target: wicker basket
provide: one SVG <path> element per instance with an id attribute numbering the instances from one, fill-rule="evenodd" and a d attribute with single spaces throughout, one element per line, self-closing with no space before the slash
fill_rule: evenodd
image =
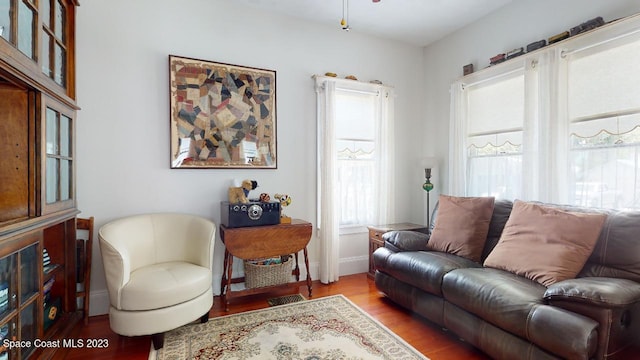
<path id="1" fill-rule="evenodd" d="M 292 261 L 291 257 L 286 257 L 286 261 L 276 264 L 265 265 L 263 264 L 258 264 L 254 261 L 250 260 L 244 260 L 245 284 L 246 289 L 263 287 L 287 283 L 291 281 L 292 271 Z"/>

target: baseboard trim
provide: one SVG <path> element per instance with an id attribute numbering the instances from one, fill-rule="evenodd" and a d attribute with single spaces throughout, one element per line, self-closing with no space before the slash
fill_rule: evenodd
<path id="1" fill-rule="evenodd" d="M 368 270 L 369 258 L 367 254 L 363 256 L 352 257 L 346 258 L 341 258 L 339 262 L 339 276 L 343 276 L 367 272 Z"/>
<path id="2" fill-rule="evenodd" d="M 97 290 L 90 292 L 90 297 L 89 316 L 102 315 L 108 314 L 109 310 L 110 303 L 108 294 L 107 290 Z"/>

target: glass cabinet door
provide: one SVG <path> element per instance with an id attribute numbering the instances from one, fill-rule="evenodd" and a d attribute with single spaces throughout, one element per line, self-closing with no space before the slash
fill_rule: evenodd
<path id="1" fill-rule="evenodd" d="M 30 58 L 36 60 L 36 53 L 34 50 L 34 46 L 36 42 L 36 37 L 37 31 L 35 25 L 37 22 L 37 12 L 32 0 L 20 0 L 18 3 L 17 30 L 17 46 L 20 51 Z"/>
<path id="2" fill-rule="evenodd" d="M 26 359 L 31 352 L 34 348 L 34 341 L 37 337 L 37 320 L 38 312 L 36 306 L 37 302 L 32 302 L 21 311 L 20 316 L 20 340 L 28 342 L 32 345 L 29 347 L 20 347 L 21 359 Z"/>
<path id="3" fill-rule="evenodd" d="M 39 282 L 40 278 L 38 272 L 38 258 L 37 245 L 35 244 L 24 249 L 19 253 L 20 259 L 20 303 L 24 305 L 28 300 L 39 292 Z"/>
<path id="4" fill-rule="evenodd" d="M 73 113 L 63 107 L 57 107 L 53 101 L 49 100 L 46 104 L 44 112 L 45 131 L 44 138 L 45 145 L 44 196 L 44 209 L 57 210 L 68 207 L 73 206 L 74 202 L 73 165 Z"/>
<path id="5" fill-rule="evenodd" d="M 75 17 L 75 6 L 78 0 L 0 0 L 0 35 L 13 50 L 5 49 L 13 53 L 10 57 L 29 67 L 30 71 L 41 72 L 54 83 L 61 88 L 64 93 L 74 99 L 75 95 L 67 82 L 72 76 L 73 68 L 68 65 L 73 64 L 74 52 L 73 24 Z M 23 61 L 23 55 L 30 61 Z M 0 46 L 4 46 L 3 42 Z"/>
<path id="6" fill-rule="evenodd" d="M 35 0 L 20 0 L 16 1 L 8 0 L 0 0 L 0 35 L 19 50 L 25 55 L 33 60 L 37 60 L 35 47 L 37 36 L 38 9 Z"/>
<path id="7" fill-rule="evenodd" d="M 16 252 L 0 258 L 0 345 L 5 341 L 23 341 L 32 343 L 38 336 L 39 317 L 41 313 L 38 306 L 41 302 L 39 300 L 41 277 L 38 272 L 40 268 L 39 242 L 30 244 Z M 26 358 L 35 349 L 31 347 L 25 347 L 19 346 L 9 350 L 4 346 L 0 346 L 0 360 Z M 30 235 L 31 241 L 37 241 L 37 237 Z"/>
<path id="8" fill-rule="evenodd" d="M 12 341 L 17 339 L 17 328 L 15 320 L 12 319 L 5 323 L 0 326 L 0 343 L 4 342 L 5 339 Z M 14 348 L 9 350 L 3 346 L 0 349 L 0 360 L 8 360 L 17 358 L 17 350 Z"/>
<path id="9" fill-rule="evenodd" d="M 41 10 L 43 14 L 42 23 L 43 30 L 42 33 L 42 57 L 41 61 L 43 73 L 54 80 L 59 86 L 66 87 L 67 71 L 67 62 L 68 44 L 66 32 L 67 26 L 67 11 L 66 2 L 59 0 L 41 0 Z"/>
<path id="10" fill-rule="evenodd" d="M 16 292 L 17 290 L 17 279 L 15 270 L 16 264 L 16 254 L 12 254 L 1 259 L 0 260 L 0 319 L 3 318 L 16 308 L 17 304 L 16 302 L 17 298 Z"/>

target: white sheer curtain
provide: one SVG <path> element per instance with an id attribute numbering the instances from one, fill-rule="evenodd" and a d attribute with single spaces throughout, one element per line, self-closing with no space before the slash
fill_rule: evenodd
<path id="1" fill-rule="evenodd" d="M 316 76 L 317 109 L 318 143 L 318 182 L 317 186 L 318 218 L 318 233 L 320 240 L 320 260 L 319 269 L 321 283 L 330 283 L 338 280 L 339 254 L 339 224 L 338 213 L 334 209 L 339 204 L 336 184 L 337 174 L 337 150 L 335 140 L 335 91 L 336 83 Z"/>
<path id="2" fill-rule="evenodd" d="M 380 115 L 377 128 L 378 133 L 376 137 L 379 140 L 376 142 L 378 158 L 378 165 L 377 188 L 375 193 L 379 194 L 378 199 L 376 219 L 377 224 L 395 223 L 395 198 L 394 193 L 395 181 L 395 170 L 394 163 L 395 145 L 394 140 L 395 136 L 394 127 L 395 95 L 393 89 L 384 89 L 381 91 L 380 106 Z"/>
<path id="3" fill-rule="evenodd" d="M 368 169 L 363 170 L 356 166 L 347 169 L 352 176 L 367 177 L 355 181 L 356 184 L 370 183 L 373 178 L 373 191 L 369 191 L 366 204 L 373 202 L 373 218 L 367 219 L 373 224 L 387 223 L 394 221 L 395 208 L 394 195 L 394 125 L 394 90 L 386 86 L 319 76 L 314 76 L 317 97 L 318 155 L 318 190 L 318 234 L 320 242 L 320 260 L 319 269 L 321 282 L 326 283 L 337 281 L 339 277 L 339 255 L 340 213 L 348 199 L 341 199 L 339 166 L 337 141 L 336 90 L 362 92 L 375 96 L 375 101 L 373 114 L 375 125 L 375 137 L 373 153 L 375 162 L 373 175 Z M 362 203 L 358 198 L 349 203 L 357 206 Z M 353 197 L 355 192 L 347 192 L 345 196 Z"/>
<path id="4" fill-rule="evenodd" d="M 466 153 L 466 112 L 467 108 L 466 103 L 466 95 L 464 89 L 464 84 L 461 82 L 456 82 L 451 85 L 450 94 L 451 98 L 450 113 L 451 118 L 450 123 L 449 155 L 451 164 L 449 167 L 449 187 L 450 195 L 462 196 L 466 195 L 466 162 L 467 158 Z"/>

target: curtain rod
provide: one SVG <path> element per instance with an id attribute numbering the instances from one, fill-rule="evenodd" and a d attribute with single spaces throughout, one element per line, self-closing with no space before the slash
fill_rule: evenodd
<path id="1" fill-rule="evenodd" d="M 518 67 L 518 68 L 505 72 L 497 74 L 493 76 L 482 79 L 472 82 L 469 83 L 461 82 L 463 90 L 464 88 L 470 87 L 479 85 L 488 82 L 504 77 L 520 72 L 520 73 L 524 73 L 524 67 Z"/>
<path id="2" fill-rule="evenodd" d="M 631 31 L 609 38 L 599 41 L 598 42 L 574 49 L 573 50 L 561 51 L 560 56 L 564 58 L 573 54 L 577 53 L 602 45 L 633 35 L 640 32 L 640 29 L 636 29 Z"/>
<path id="3" fill-rule="evenodd" d="M 336 86 L 336 90 L 345 92 L 361 94 L 368 95 L 380 95 L 380 91 L 378 90 L 361 90 L 357 89 L 345 88 L 338 86 Z"/>
<path id="4" fill-rule="evenodd" d="M 390 90 L 394 89 L 394 87 L 390 85 L 384 84 L 379 84 L 361 81 L 359 80 L 353 80 L 334 77 L 331 77 L 323 75 L 315 75 L 315 74 L 311 76 L 311 78 L 317 80 L 326 80 L 333 81 L 336 83 L 352 84 L 355 83 L 361 85 L 373 86 L 378 87 L 385 88 Z"/>

